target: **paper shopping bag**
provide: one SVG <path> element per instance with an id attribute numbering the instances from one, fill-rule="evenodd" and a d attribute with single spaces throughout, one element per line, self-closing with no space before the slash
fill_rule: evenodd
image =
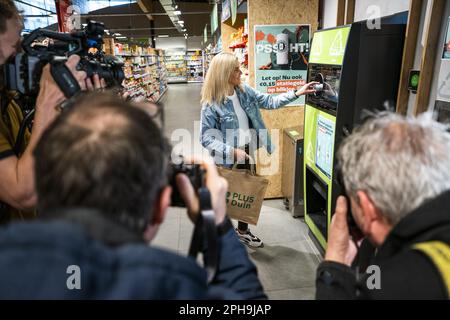
<path id="1" fill-rule="evenodd" d="M 219 174 L 228 181 L 227 204 L 227 212 L 230 218 L 254 225 L 256 225 L 258 221 L 266 190 L 269 182 L 266 178 L 257 175 L 254 171 L 242 169 L 218 167 Z"/>

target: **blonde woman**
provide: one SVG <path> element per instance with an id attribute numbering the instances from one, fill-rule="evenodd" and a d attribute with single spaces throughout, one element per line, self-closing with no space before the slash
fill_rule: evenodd
<path id="1" fill-rule="evenodd" d="M 312 83 L 307 84 L 298 90 L 274 96 L 258 92 L 246 85 L 241 84 L 241 72 L 239 62 L 233 54 L 227 53 L 221 53 L 212 59 L 202 90 L 201 97 L 202 108 L 201 115 L 201 135 L 200 139 L 203 146 L 209 150 L 217 164 L 222 164 L 229 167 L 238 162 L 241 168 L 249 169 L 251 165 L 249 159 L 249 150 L 256 150 L 256 146 L 265 147 L 270 154 L 274 151 L 260 112 L 259 108 L 274 109 L 282 107 L 304 94 L 313 93 Z M 236 231 L 241 241 L 250 247 L 257 248 L 263 245 L 261 239 L 251 233 L 248 224 L 239 221 Z"/>

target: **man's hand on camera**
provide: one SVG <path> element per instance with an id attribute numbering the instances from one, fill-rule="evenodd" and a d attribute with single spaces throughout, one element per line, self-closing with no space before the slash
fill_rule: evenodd
<path id="1" fill-rule="evenodd" d="M 350 266 L 354 259 L 357 253 L 357 249 L 349 234 L 349 229 L 347 221 L 348 206 L 346 198 L 343 196 L 339 196 L 337 200 L 335 212 L 332 219 L 328 236 L 328 245 L 325 256 L 325 260 L 337 262 Z"/>
<path id="2" fill-rule="evenodd" d="M 48 109 L 52 108 L 52 109 L 59 105 L 66 99 L 63 93 L 58 86 L 51 75 L 50 70 L 50 65 L 48 64 L 44 67 L 40 82 L 40 89 L 36 105 L 38 110 L 41 107 Z M 67 59 L 66 65 L 72 73 L 78 82 L 82 90 L 86 90 L 86 80 L 85 82 L 87 76 L 85 71 L 79 71 L 75 68 L 80 60 L 80 57 L 76 55 L 72 55 Z"/>
<path id="3" fill-rule="evenodd" d="M 90 91 L 102 91 L 106 88 L 106 84 L 104 79 L 99 77 L 99 75 L 98 74 L 94 74 L 92 77 L 92 81 L 90 77 L 86 79 L 86 89 Z"/>
<path id="4" fill-rule="evenodd" d="M 40 90 L 36 102 L 36 111 L 33 131 L 42 132 L 57 116 L 61 112 L 60 104 L 66 100 L 64 95 L 54 80 L 50 72 L 50 65 L 48 64 L 43 68 L 43 72 L 40 81 Z M 66 63 L 67 66 L 77 80 L 82 89 L 86 89 L 86 72 L 82 71 L 77 71 L 76 67 L 80 59 L 80 57 L 76 55 L 71 55 L 68 59 Z"/>
<path id="5" fill-rule="evenodd" d="M 220 224 L 224 221 L 226 214 L 226 194 L 228 187 L 228 183 L 223 177 L 219 176 L 217 169 L 212 159 L 209 157 L 199 158 L 194 157 L 185 159 L 185 163 L 195 163 L 200 164 L 202 168 L 206 171 L 205 177 L 206 181 L 206 185 L 211 195 L 211 201 L 215 217 L 216 226 Z M 195 222 L 200 211 L 200 205 L 199 200 L 187 176 L 183 174 L 178 174 L 176 178 L 177 185 L 181 196 L 185 202 L 188 210 L 188 214 L 191 221 Z"/>

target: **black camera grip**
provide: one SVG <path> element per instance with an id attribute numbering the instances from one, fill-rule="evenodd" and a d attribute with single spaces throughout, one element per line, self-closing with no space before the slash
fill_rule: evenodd
<path id="1" fill-rule="evenodd" d="M 202 187 L 198 191 L 201 212 L 197 219 L 194 230 L 189 251 L 189 256 L 196 258 L 198 254 L 204 247 L 206 244 L 207 252 L 205 255 L 204 267 L 207 273 L 207 279 L 208 283 L 212 282 L 216 274 L 219 257 L 219 246 L 218 231 L 215 222 L 215 215 L 211 203 L 211 195 L 209 191 L 206 187 Z"/>
<path id="2" fill-rule="evenodd" d="M 78 82 L 64 62 L 60 61 L 51 61 L 50 64 L 50 71 L 53 78 L 56 83 L 61 90 L 68 99 L 72 97 L 76 94 L 81 91 L 81 87 L 79 86 Z"/>

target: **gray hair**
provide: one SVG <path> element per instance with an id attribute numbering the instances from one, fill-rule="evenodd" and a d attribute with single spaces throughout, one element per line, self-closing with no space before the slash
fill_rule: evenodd
<path id="1" fill-rule="evenodd" d="M 342 171 L 345 187 L 348 193 L 356 199 L 356 192 L 360 190 L 365 191 L 385 217 L 394 225 L 411 212 L 428 200 L 434 198 L 450 188 L 450 133 L 446 131 L 448 126 L 434 121 L 431 113 L 425 113 L 415 118 L 387 112 L 382 112 L 359 127 L 342 144 L 338 153 L 338 158 Z"/>

